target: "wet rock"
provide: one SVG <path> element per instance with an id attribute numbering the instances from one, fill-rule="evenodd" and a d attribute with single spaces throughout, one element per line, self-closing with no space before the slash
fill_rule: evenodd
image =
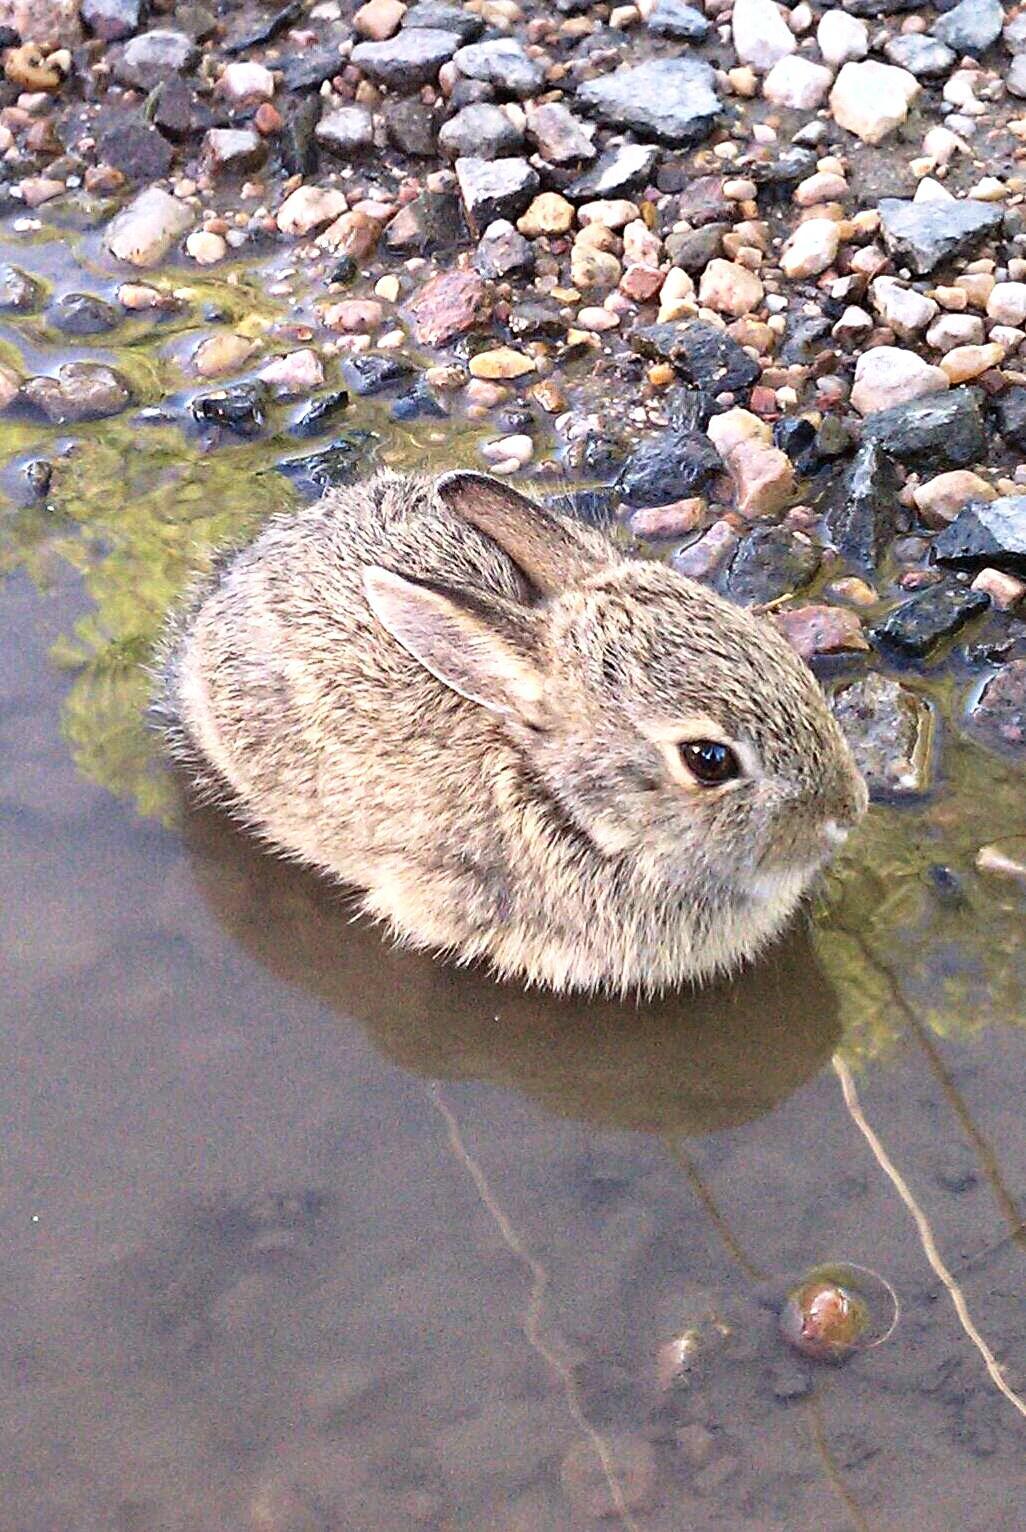
<path id="1" fill-rule="evenodd" d="M 731 562 L 724 581 L 725 592 L 739 604 L 748 606 L 766 602 L 788 593 L 801 591 L 812 579 L 820 566 L 820 553 L 807 535 L 785 526 L 756 526 L 743 537 Z"/>
<path id="2" fill-rule="evenodd" d="M 174 77 L 189 73 L 197 62 L 199 54 L 194 40 L 183 32 L 170 29 L 158 29 L 134 36 L 116 55 L 113 62 L 113 74 L 119 82 L 147 92 L 162 82 Z"/>
<path id="3" fill-rule="evenodd" d="M 518 158 L 503 159 L 493 163 L 479 157 L 462 157 L 455 162 L 456 174 L 467 217 L 473 231 L 478 234 L 498 218 L 512 220 L 525 210 L 540 186 L 539 176 L 526 160 Z"/>
<path id="4" fill-rule="evenodd" d="M 406 90 L 436 81 L 441 65 L 451 58 L 461 46 L 459 33 L 431 28 L 406 28 L 387 41 L 359 43 L 352 51 L 351 60 L 370 79 L 379 84 Z"/>
<path id="5" fill-rule="evenodd" d="M 1026 451 L 1026 387 L 1017 385 L 1003 391 L 991 403 L 997 422 L 998 429 L 1006 444 L 1011 447 Z"/>
<path id="6" fill-rule="evenodd" d="M 253 342 L 230 331 L 224 331 L 207 338 L 197 347 L 191 359 L 191 367 L 197 376 L 207 379 L 219 378 L 241 369 L 253 354 L 255 347 Z"/>
<path id="7" fill-rule="evenodd" d="M 324 384 L 323 366 L 316 352 L 309 348 L 302 348 L 266 363 L 260 370 L 259 377 L 274 393 L 276 397 L 285 399 L 301 397 Z"/>
<path id="8" fill-rule="evenodd" d="M 655 0 L 655 4 L 646 17 L 646 26 L 654 35 L 690 42 L 702 42 L 709 33 L 710 23 L 704 15 L 684 0 Z"/>
<path id="9" fill-rule="evenodd" d="M 527 108 L 527 132 L 537 151 L 548 163 L 559 166 L 573 166 L 594 160 L 596 153 L 590 134 L 582 123 L 561 102 L 549 102 Z"/>
<path id="10" fill-rule="evenodd" d="M 86 336 L 104 333 L 117 327 L 120 322 L 120 315 L 115 307 L 95 295 L 83 293 L 70 293 L 59 299 L 49 312 L 50 323 L 63 334 L 74 336 Z"/>
<path id="11" fill-rule="evenodd" d="M 869 647 L 856 612 L 845 608 L 826 605 L 809 605 L 775 613 L 773 620 L 803 659 L 810 660 L 817 655 L 867 651 Z"/>
<path id="12" fill-rule="evenodd" d="M 157 128 L 135 121 L 129 121 L 115 126 L 104 133 L 99 142 L 99 151 L 102 161 L 120 171 L 131 183 L 150 182 L 166 177 L 172 165 L 173 151 Z"/>
<path id="13" fill-rule="evenodd" d="M 212 113 L 186 78 L 175 77 L 166 81 L 151 97 L 153 126 L 159 129 L 161 134 L 175 142 L 186 140 L 213 125 Z"/>
<path id="14" fill-rule="evenodd" d="M 428 255 L 453 251 L 463 243 L 465 236 L 465 227 L 459 198 L 454 193 L 425 191 L 401 209 L 386 228 L 384 239 L 386 247 L 394 253 Z"/>
<path id="15" fill-rule="evenodd" d="M 989 607 L 989 598 L 984 594 L 953 583 L 942 583 L 927 587 L 889 613 L 885 619 L 873 628 L 871 635 L 875 643 L 881 647 L 894 649 L 911 657 L 925 657 L 940 642 L 956 633 L 971 620 Z"/>
<path id="16" fill-rule="evenodd" d="M 975 735 L 992 748 L 1013 748 L 1021 750 L 1026 743 L 1026 659 L 1009 660 L 986 685 L 970 716 L 970 724 Z"/>
<path id="17" fill-rule="evenodd" d="M 554 192 L 542 192 L 535 197 L 516 224 L 520 232 L 532 239 L 544 235 L 562 235 L 569 231 L 574 220 L 574 208 L 567 200 Z"/>
<path id="18" fill-rule="evenodd" d="M 1000 37 L 1004 23 L 1004 9 L 998 0 L 962 0 L 955 7 L 939 17 L 934 24 L 934 34 L 958 54 L 980 55 Z"/>
<path id="19" fill-rule="evenodd" d="M 659 157 L 659 150 L 651 145 L 626 143 L 605 151 L 592 168 L 564 189 L 564 195 L 575 202 L 624 195 L 648 184 Z"/>
<path id="20" fill-rule="evenodd" d="M 142 9 L 141 0 L 81 0 L 81 19 L 90 32 L 107 42 L 118 41 L 130 36 L 138 30 L 141 21 Z"/>
<path id="21" fill-rule="evenodd" d="M 342 368 L 351 391 L 360 396 L 372 396 L 397 386 L 415 375 L 416 369 L 402 357 L 383 353 L 367 353 L 350 357 Z"/>
<path id="22" fill-rule="evenodd" d="M 415 97 L 393 99 L 386 103 L 383 115 L 389 141 L 403 154 L 425 158 L 434 157 L 438 149 L 439 120 L 435 110 Z"/>
<path id="23" fill-rule="evenodd" d="M 267 386 L 259 381 L 238 384 L 194 399 L 190 410 L 197 422 L 216 426 L 242 436 L 257 435 L 265 426 L 264 402 Z"/>
<path id="24" fill-rule="evenodd" d="M 287 197 L 278 210 L 276 217 L 277 226 L 283 233 L 304 236 L 328 224 L 345 212 L 348 205 L 344 194 L 336 189 L 307 184 L 298 188 Z"/>
<path id="25" fill-rule="evenodd" d="M 435 275 L 421 288 L 410 303 L 409 308 L 415 322 L 415 338 L 423 345 L 440 346 L 486 317 L 489 306 L 488 291 L 479 273 L 472 270 L 456 270 Z"/>
<path id="26" fill-rule="evenodd" d="M 372 432 L 364 431 L 351 431 L 335 439 L 329 447 L 308 455 L 278 462 L 274 469 L 285 477 L 302 493 L 312 499 L 319 498 L 327 489 L 351 484 L 366 471 L 367 461 L 375 439 Z"/>
<path id="27" fill-rule="evenodd" d="M 907 71 L 919 79 L 930 79 L 946 76 L 955 62 L 956 56 L 952 49 L 932 36 L 921 34 L 900 34 L 889 39 L 885 48 L 885 54 L 889 61 Z"/>
<path id="28" fill-rule="evenodd" d="M 937 529 L 945 528 L 968 504 L 997 499 L 997 491 L 988 482 L 969 470 L 955 469 L 939 475 L 918 486 L 912 494 L 918 512 L 927 526 Z"/>
<path id="29" fill-rule="evenodd" d="M 592 1518 L 621 1517 L 624 1507 L 629 1511 L 638 1510 L 650 1503 L 654 1495 L 657 1481 L 657 1462 L 654 1449 L 643 1437 L 625 1433 L 607 1434 L 605 1438 L 607 1461 L 599 1457 L 590 1441 L 582 1440 L 575 1444 L 564 1457 L 560 1470 L 560 1481 L 567 1500 L 575 1513 Z"/>
<path id="30" fill-rule="evenodd" d="M 943 262 L 973 252 L 990 235 L 996 233 L 1002 222 L 1003 211 L 1000 205 L 969 200 L 941 200 L 909 201 L 884 197 L 879 205 L 884 240 L 889 252 L 919 275 L 927 275 Z"/>
<path id="31" fill-rule="evenodd" d="M 720 253 L 724 234 L 728 232 L 729 227 L 726 223 L 714 222 L 692 231 L 684 233 L 670 233 L 665 242 L 666 254 L 673 260 L 674 264 L 693 276 L 698 276 L 709 262 Z"/>
<path id="32" fill-rule="evenodd" d="M 968 506 L 934 539 L 933 550 L 937 562 L 948 567 L 974 571 L 987 565 L 1016 574 L 1026 574 L 1026 495 L 1003 497 Z"/>
<path id="33" fill-rule="evenodd" d="M 715 88 L 715 76 L 708 64 L 692 58 L 668 58 L 623 67 L 606 76 L 586 82 L 578 87 L 576 99 L 584 109 L 604 122 L 673 145 L 688 145 L 702 141 L 710 132 L 721 110 L 721 104 Z"/>
<path id="34" fill-rule="evenodd" d="M 915 76 L 903 69 L 873 61 L 845 64 L 839 74 L 830 95 L 830 107 L 835 123 L 872 145 L 880 144 L 906 119 L 910 105 L 920 88 Z"/>
<path id="35" fill-rule="evenodd" d="M 188 205 L 154 185 L 142 191 L 111 222 L 105 237 L 106 246 L 115 258 L 139 268 L 148 268 L 158 265 L 176 241 L 192 227 L 195 215 Z"/>
<path id="36" fill-rule="evenodd" d="M 22 388 L 22 395 L 44 414 L 50 423 L 59 426 L 80 422 L 107 418 L 120 413 L 133 401 L 129 385 L 114 369 L 102 364 L 84 361 L 61 364 L 56 377 L 37 377 L 29 380 Z"/>
<path id="37" fill-rule="evenodd" d="M 512 39 L 501 38 L 461 47 L 454 57 L 455 66 L 464 77 L 492 84 L 502 94 L 523 98 L 536 94 L 544 85 L 544 68 L 540 62 L 529 57 L 520 44 Z"/>
<path id="38" fill-rule="evenodd" d="M 370 112 L 364 106 L 353 105 L 338 108 L 322 116 L 315 129 L 315 141 L 323 150 L 339 159 L 348 160 L 372 148 L 374 143 L 374 127 Z"/>
<path id="39" fill-rule="evenodd" d="M 10 264 L 2 264 L 0 268 L 0 311 L 30 312 L 35 306 L 39 296 L 39 287 L 35 280 L 19 268 Z"/>
<path id="40" fill-rule="evenodd" d="M 705 435 L 698 431 L 675 431 L 667 430 L 643 442 L 630 456 L 621 473 L 618 485 L 623 502 L 632 507 L 662 506 L 700 490 L 723 466 L 719 453 Z"/>
<path id="41" fill-rule="evenodd" d="M 749 65 L 761 72 L 767 72 L 781 59 L 794 52 L 798 45 L 798 40 L 785 21 L 778 6 L 771 0 L 734 0 L 732 15 L 732 39 L 739 63 Z"/>
<path id="42" fill-rule="evenodd" d="M 726 520 L 719 520 L 698 538 L 673 554 L 671 561 L 673 567 L 680 573 L 690 578 L 707 581 L 711 579 L 719 572 L 734 553 L 739 540 L 737 530 Z"/>
<path id="43" fill-rule="evenodd" d="M 928 792 L 932 773 L 933 714 L 927 702 L 896 680 L 874 671 L 838 691 L 832 700 L 833 711 L 846 734 L 873 801 L 889 801 Z"/>
<path id="44" fill-rule="evenodd" d="M 487 103 L 475 103 L 465 107 L 442 126 L 438 136 L 439 147 L 446 158 L 453 160 L 468 157 L 489 160 L 502 156 L 515 154 L 523 146 L 524 134 L 501 107 Z"/>
<path id="45" fill-rule="evenodd" d="M 292 54 L 282 61 L 282 84 L 285 91 L 290 94 L 319 90 L 323 83 L 341 73 L 343 60 L 336 49 L 326 48 L 307 50 Z M 360 44 L 361 47 L 387 47 L 389 44 Z"/>
<path id="46" fill-rule="evenodd" d="M 872 571 L 880 561 L 890 542 L 901 526 L 907 524 L 908 517 L 899 500 L 900 482 L 894 465 L 877 444 L 869 441 L 861 448 L 847 477 L 840 500 L 828 509 L 824 519 L 825 528 L 837 550 L 865 570 Z"/>
<path id="47" fill-rule="evenodd" d="M 395 420 L 411 420 L 425 417 L 437 419 L 444 419 L 448 417 L 448 412 L 435 392 L 425 383 L 419 382 L 415 387 L 395 400 L 390 407 L 390 417 Z"/>
<path id="48" fill-rule="evenodd" d="M 487 279 L 498 279 L 508 276 L 529 276 L 534 272 L 535 254 L 531 243 L 516 231 L 512 224 L 504 220 L 497 220 L 487 227 L 474 255 L 474 264 L 479 274 Z"/>
<path id="49" fill-rule="evenodd" d="M 688 322 L 660 324 L 638 328 L 630 337 L 632 347 L 646 357 L 670 362 L 684 380 L 713 396 L 722 392 L 745 393 L 760 377 L 760 366 L 726 332 L 702 320 Z"/>
<path id="50" fill-rule="evenodd" d="M 458 33 L 464 43 L 472 42 L 484 31 L 485 25 L 483 18 L 452 4 L 444 3 L 444 0 L 421 0 L 421 3 L 408 7 L 401 24 L 405 28 L 430 28 Z"/>
<path id="51" fill-rule="evenodd" d="M 206 132 L 203 148 L 203 160 L 205 168 L 213 175 L 240 176 L 259 170 L 267 158 L 267 145 L 257 132 L 251 129 L 215 129 Z"/>
<path id="52" fill-rule="evenodd" d="M 469 370 L 473 378 L 482 379 L 489 381 L 508 381 L 523 377 L 535 371 L 535 363 L 533 358 L 511 347 L 500 346 L 476 353 L 470 360 Z"/>
<path id="53" fill-rule="evenodd" d="M 311 401 L 292 424 L 289 428 L 290 434 L 299 438 L 307 438 L 325 434 L 331 427 L 332 423 L 349 405 L 349 392 L 344 389 L 336 389 Z"/>
<path id="54" fill-rule="evenodd" d="M 986 458 L 987 436 L 976 390 L 961 388 L 898 405 L 870 416 L 864 425 L 863 440 L 875 442 L 896 461 L 910 467 L 933 470 L 968 466 Z"/>

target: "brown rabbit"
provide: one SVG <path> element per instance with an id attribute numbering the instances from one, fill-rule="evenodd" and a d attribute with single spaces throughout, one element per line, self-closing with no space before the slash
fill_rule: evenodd
<path id="1" fill-rule="evenodd" d="M 387 472 L 305 509 L 273 518 L 251 545 L 233 556 L 167 635 L 158 708 L 176 753 L 272 846 L 363 890 L 363 907 L 405 940 L 560 990 L 652 991 L 730 969 L 754 955 L 785 923 L 818 870 L 866 809 L 866 790 L 815 678 L 772 625 L 658 564 L 626 560 L 603 534 L 541 509 L 500 481 L 459 471 L 431 483 Z"/>

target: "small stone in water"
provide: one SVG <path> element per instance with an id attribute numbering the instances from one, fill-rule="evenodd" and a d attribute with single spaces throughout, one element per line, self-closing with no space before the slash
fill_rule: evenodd
<path id="1" fill-rule="evenodd" d="M 841 1362 L 855 1350 L 869 1327 L 869 1313 L 863 1298 L 833 1280 L 813 1279 L 792 1290 L 783 1309 L 780 1322 L 783 1335 L 802 1354 L 814 1360 Z"/>

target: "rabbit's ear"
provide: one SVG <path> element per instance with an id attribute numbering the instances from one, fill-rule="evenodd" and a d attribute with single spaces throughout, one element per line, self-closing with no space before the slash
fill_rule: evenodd
<path id="1" fill-rule="evenodd" d="M 554 595 L 613 564 L 613 550 L 597 535 L 581 531 L 492 476 L 468 471 L 453 471 L 438 479 L 435 492 L 446 506 L 498 544 L 526 576 L 541 596 Z"/>
<path id="2" fill-rule="evenodd" d="M 363 569 L 363 587 L 370 609 L 391 635 L 427 670 L 452 690 L 492 711 L 513 717 L 533 727 L 541 727 L 543 716 L 543 671 L 538 659 L 536 618 L 529 610 L 496 596 L 413 582 L 377 565 Z"/>

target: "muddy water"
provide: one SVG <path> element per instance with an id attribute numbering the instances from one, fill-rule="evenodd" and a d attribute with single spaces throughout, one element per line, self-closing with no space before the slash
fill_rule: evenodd
<path id="1" fill-rule="evenodd" d="M 972 870 L 980 843 L 1025 832 L 1021 771 L 973 747 L 958 727 L 967 684 L 955 665 L 915 677 L 942 716 L 937 790 L 906 809 L 879 808 L 826 888 L 815 918 L 737 985 L 645 1010 L 543 1001 L 384 947 L 333 892 L 261 855 L 214 815 L 189 809 L 155 757 L 141 721 L 144 660 L 163 609 L 214 544 L 241 535 L 294 493 L 270 465 L 307 448 L 283 437 L 208 450 L 182 422 L 180 348 L 219 313 L 256 312 L 262 289 L 210 285 L 185 318 L 77 348 L 121 365 L 158 413 L 57 432 L 17 419 L 0 427 L 7 501 L 0 514 L 0 810 L 3 826 L 0 1265 L 0 1532 L 401 1532 L 423 1526 L 473 1532 L 565 1532 L 611 1525 L 649 1532 L 1018 1529 L 1024 1525 L 1025 1265 L 1023 894 Z M 903 1310 L 892 1339 L 836 1369 L 804 1362 L 777 1339 L 774 1312 L 791 1279 L 831 1258 L 863 1263 L 892 1283 Z M 353 406 L 345 426 L 374 431 L 379 462 L 472 461 L 472 435 L 434 420 L 399 428 L 382 407 Z M 36 319 L 0 335 L 36 368 L 68 354 Z M 26 500 L 20 469 L 42 454 L 57 465 L 47 499 Z M 34 257 L 59 291 L 88 282 L 49 246 Z M 686 1366 L 659 1380 L 660 1348 L 683 1337 Z"/>

